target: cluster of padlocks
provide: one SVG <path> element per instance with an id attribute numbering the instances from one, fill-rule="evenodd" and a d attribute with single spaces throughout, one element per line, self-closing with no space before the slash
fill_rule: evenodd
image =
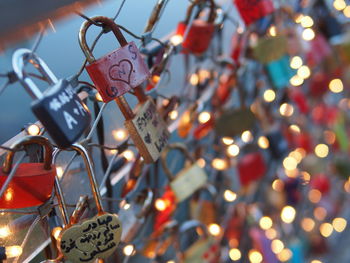
<path id="1" fill-rule="evenodd" d="M 232 262 L 306 262 L 306 257 L 318 257 L 326 250 L 329 231 L 344 232 L 347 220 L 340 216 L 342 208 L 332 209 L 332 203 L 341 206 L 339 185 L 350 193 L 347 130 L 350 101 L 339 97 L 349 79 L 345 77 L 350 59 L 347 40 L 332 42 L 332 38 L 341 36 L 343 28 L 331 14 L 326 5 L 300 2 L 282 3 L 270 0 L 234 0 L 233 4 L 241 19 L 233 18 L 232 3 L 220 5 L 213 0 L 190 1 L 186 15 L 170 38 L 163 41 L 152 38 L 152 31 L 168 1 L 158 0 L 142 37 L 142 48 L 126 40 L 122 33 L 125 29 L 110 18 L 103 16 L 86 17 L 79 33 L 79 44 L 86 58 L 85 68 L 92 82 L 81 82 L 79 77 L 58 79 L 40 57 L 29 49 L 20 48 L 13 53 L 12 64 L 15 77 L 33 99 L 31 110 L 40 122 L 38 133 L 13 139 L 13 144 L 1 147 L 7 151 L 0 174 L 0 217 L 11 213 L 28 214 L 16 218 L 6 226 L 0 226 L 0 260 L 25 261 L 20 256 L 27 246 L 10 243 L 9 234 L 16 235 L 16 229 L 25 229 L 36 220 L 30 215 L 34 209 L 40 220 L 48 220 L 42 234 L 50 237 L 50 258 L 40 262 L 131 262 Z M 66 200 L 66 193 L 62 183 L 69 169 L 58 177 L 56 163 L 61 152 L 73 152 L 82 158 L 92 196 L 81 195 L 71 209 Z M 92 101 L 96 110 L 109 104 L 114 99 L 124 119 L 124 126 L 129 137 L 114 149 L 117 153 L 112 159 L 106 160 L 103 127 L 101 133 L 101 113 L 93 117 L 87 103 Z M 165 98 L 157 93 L 161 89 L 173 56 L 183 56 L 185 63 L 185 87 L 181 95 Z M 86 35 L 89 27 L 100 27 L 104 34 L 113 34 L 121 46 L 96 60 L 87 42 Z M 110 176 L 113 170 L 118 173 L 127 163 L 129 167 L 125 181 L 116 186 L 121 195 L 104 198 L 98 183 L 112 187 Z M 106 163 L 103 171 L 97 171 L 92 150 L 95 129 Z M 241 24 L 235 29 L 229 52 L 223 50 L 223 31 L 234 23 Z M 33 81 L 36 76 L 50 84 L 43 93 Z M 30 163 L 15 162 L 15 157 L 24 150 L 30 158 Z M 121 156 L 131 146 L 135 146 L 136 157 L 130 159 Z M 130 95 L 137 99 L 137 106 L 133 109 L 125 98 Z M 311 6 L 316 10 L 314 20 L 305 14 Z M 41 76 L 27 72 L 28 64 L 32 64 Z M 120 204 L 112 209 L 108 202 L 118 200 Z M 339 178 L 330 179 L 329 173 L 339 174 Z M 317 31 L 312 28 L 317 21 Z M 343 54 L 334 59 L 333 54 Z M 307 239 L 309 247 L 303 246 Z"/>

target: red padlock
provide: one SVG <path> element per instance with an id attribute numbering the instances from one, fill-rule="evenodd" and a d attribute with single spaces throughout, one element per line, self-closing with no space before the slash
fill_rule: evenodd
<path id="1" fill-rule="evenodd" d="M 328 194 L 331 188 L 331 184 L 329 179 L 327 175 L 321 173 L 313 176 L 310 183 L 310 187 L 319 191 L 323 194 Z"/>
<path id="2" fill-rule="evenodd" d="M 39 144 L 44 147 L 45 151 L 44 163 L 21 163 L 16 170 L 13 178 L 9 183 L 3 195 L 0 199 L 0 209 L 16 209 L 36 206 L 41 205 L 50 198 L 54 185 L 54 181 L 56 174 L 56 169 L 54 165 L 52 165 L 52 156 L 53 148 L 48 139 L 40 136 L 27 136 L 20 140 L 11 147 L 14 151 L 10 151 L 7 155 L 1 171 L 0 172 L 0 187 L 3 187 L 11 171 L 15 151 L 20 149 L 22 146 L 34 144 Z"/>
<path id="3" fill-rule="evenodd" d="M 238 165 L 238 169 L 241 185 L 246 186 L 255 181 L 256 181 L 262 177 L 263 177 L 266 171 L 266 165 L 263 157 L 261 153 L 260 152 L 256 152 L 254 153 L 250 153 L 246 155 L 239 161 Z"/>
<path id="4" fill-rule="evenodd" d="M 214 21 L 216 16 L 215 5 L 214 0 L 209 0 L 210 4 L 210 12 L 207 21 L 203 21 L 196 16 L 188 31 L 187 35 L 185 35 L 190 19 L 193 9 L 195 6 L 203 2 L 203 0 L 195 0 L 189 7 L 187 11 L 187 15 L 185 20 L 179 23 L 177 28 L 177 32 L 176 34 L 184 37 L 182 44 L 184 50 L 184 54 L 190 52 L 196 54 L 200 54 L 206 51 L 209 46 L 215 30 Z"/>
<path id="5" fill-rule="evenodd" d="M 234 1 L 241 16 L 246 25 L 250 25 L 251 24 L 257 20 L 272 13 L 274 10 L 274 6 L 272 1 L 270 0 L 234 0 Z"/>
<path id="6" fill-rule="evenodd" d="M 121 47 L 102 57 L 96 60 L 86 42 L 86 33 L 88 29 L 92 24 L 90 20 L 83 23 L 79 33 L 79 41 L 81 48 L 85 55 L 87 60 L 90 64 L 85 67 L 90 77 L 94 83 L 104 102 L 108 102 L 122 95 L 141 84 L 145 80 L 150 77 L 150 72 L 134 42 L 128 43 L 113 20 L 102 16 L 98 16 L 90 19 L 91 20 L 97 23 L 101 23 L 111 29 L 121 46 Z"/>

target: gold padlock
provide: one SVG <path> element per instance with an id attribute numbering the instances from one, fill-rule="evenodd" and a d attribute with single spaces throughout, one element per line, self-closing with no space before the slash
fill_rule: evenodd
<path id="1" fill-rule="evenodd" d="M 120 241 L 122 230 L 121 223 L 117 215 L 104 212 L 101 199 L 91 161 L 87 150 L 80 144 L 73 144 L 71 148 L 80 154 L 83 158 L 87 171 L 94 199 L 98 213 L 95 217 L 84 221 L 80 224 L 72 224 L 71 222 L 62 230 L 59 240 L 60 250 L 66 259 L 72 262 L 83 262 L 87 263 L 92 262 L 97 259 L 105 259 L 114 253 Z"/>
<path id="2" fill-rule="evenodd" d="M 175 195 L 178 202 L 182 202 L 189 197 L 196 191 L 205 185 L 207 181 L 207 175 L 205 171 L 198 165 L 194 159 L 190 154 L 187 149 L 185 145 L 181 143 L 175 143 L 169 145 L 165 149 L 161 155 L 161 163 L 164 171 L 168 178 L 170 182 L 170 186 Z M 191 161 L 191 167 L 183 168 L 175 177 L 169 169 L 166 162 L 166 157 L 170 150 L 174 149 L 179 150 Z"/>
<path id="3" fill-rule="evenodd" d="M 147 97 L 141 87 L 138 87 L 133 90 L 138 99 L 139 103 L 134 113 L 123 96 L 116 98 L 116 101 L 120 109 L 126 120 L 124 124 L 128 131 L 132 140 L 146 163 L 153 163 L 158 159 L 162 151 L 167 145 L 170 134 L 164 121 L 158 113 L 156 106 L 150 97 Z"/>

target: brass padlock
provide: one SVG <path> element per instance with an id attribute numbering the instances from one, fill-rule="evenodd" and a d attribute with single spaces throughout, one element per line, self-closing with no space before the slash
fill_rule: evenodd
<path id="1" fill-rule="evenodd" d="M 65 258 L 73 262 L 92 262 L 97 259 L 104 259 L 112 255 L 116 250 L 121 238 L 122 229 L 120 220 L 116 214 L 106 213 L 103 209 L 102 203 L 90 157 L 86 149 L 80 144 L 73 144 L 71 148 L 80 154 L 84 161 L 89 178 L 89 182 L 91 186 L 94 199 L 98 213 L 95 217 L 84 221 L 80 224 L 68 224 L 61 233 L 59 241 L 61 251 Z"/>
<path id="2" fill-rule="evenodd" d="M 134 113 L 123 96 L 121 96 L 115 99 L 120 109 L 126 120 L 124 124 L 128 131 L 132 140 L 146 163 L 153 163 L 158 159 L 162 151 L 167 145 L 170 134 L 164 121 L 158 112 L 155 104 L 150 97 L 147 97 L 141 87 L 138 87 L 133 90 L 138 99 L 139 103 Z"/>
<path id="3" fill-rule="evenodd" d="M 194 159 L 190 154 L 187 149 L 185 145 L 181 143 L 176 143 L 168 145 L 165 149 L 161 155 L 161 163 L 164 171 L 168 178 L 170 182 L 170 186 L 172 190 L 175 194 L 177 202 L 181 202 L 189 197 L 196 191 L 205 185 L 207 181 L 207 175 L 203 169 L 198 165 Z M 175 176 L 172 173 L 169 169 L 166 162 L 166 159 L 168 152 L 173 149 L 179 150 L 191 161 L 191 166 L 183 169 Z"/>

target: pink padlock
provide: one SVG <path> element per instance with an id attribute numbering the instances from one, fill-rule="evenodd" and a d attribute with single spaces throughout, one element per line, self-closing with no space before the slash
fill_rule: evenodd
<path id="1" fill-rule="evenodd" d="M 79 33 L 79 41 L 81 48 L 84 53 L 89 64 L 86 67 L 87 72 L 95 85 L 104 102 L 108 102 L 122 95 L 141 84 L 145 80 L 150 77 L 150 72 L 134 42 L 127 42 L 117 25 L 114 21 L 106 17 L 98 16 L 85 21 L 82 26 Z M 121 46 L 121 47 L 96 60 L 86 42 L 86 33 L 88 29 L 93 23 L 92 21 L 99 23 L 111 29 Z"/>

